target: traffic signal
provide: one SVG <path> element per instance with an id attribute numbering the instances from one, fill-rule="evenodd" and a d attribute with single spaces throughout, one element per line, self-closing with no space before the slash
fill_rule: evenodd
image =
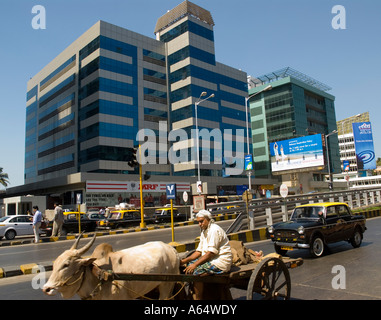
<path id="1" fill-rule="evenodd" d="M 133 148 L 132 150 L 132 154 L 130 160 L 126 163 L 131 167 L 135 167 L 139 166 L 139 163 L 137 159 L 137 154 L 138 148 Z"/>

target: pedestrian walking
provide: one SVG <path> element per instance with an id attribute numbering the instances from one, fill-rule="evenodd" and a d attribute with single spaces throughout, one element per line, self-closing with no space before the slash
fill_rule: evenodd
<path id="1" fill-rule="evenodd" d="M 42 214 L 39 210 L 38 206 L 33 206 L 33 215 L 34 213 L 33 220 L 33 227 L 35 239 L 35 243 L 38 243 L 40 239 L 39 238 L 40 229 L 42 220 Z"/>
<path id="2" fill-rule="evenodd" d="M 59 204 L 58 203 L 54 203 L 54 208 L 55 213 L 53 223 L 53 227 L 52 236 L 56 236 L 60 237 L 62 232 L 62 228 L 64 220 L 63 210 Z"/>

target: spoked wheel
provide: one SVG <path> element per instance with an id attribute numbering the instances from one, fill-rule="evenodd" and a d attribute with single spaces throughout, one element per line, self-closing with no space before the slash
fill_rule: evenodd
<path id="1" fill-rule="evenodd" d="M 284 263 L 279 259 L 272 256 L 261 261 L 253 271 L 248 284 L 247 293 L 247 300 L 286 300 L 290 299 L 291 287 L 291 281 L 288 269 Z"/>

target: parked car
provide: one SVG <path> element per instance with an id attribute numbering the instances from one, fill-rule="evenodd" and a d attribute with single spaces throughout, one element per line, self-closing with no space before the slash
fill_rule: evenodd
<path id="1" fill-rule="evenodd" d="M 105 216 L 103 214 L 96 212 L 89 212 L 91 213 L 87 213 L 88 218 L 91 220 L 96 220 L 96 221 L 105 219 Z"/>
<path id="2" fill-rule="evenodd" d="M 365 217 L 361 215 L 353 215 L 350 209 L 346 203 L 325 202 L 327 203 L 317 203 L 297 206 L 294 210 L 289 221 L 277 223 L 267 229 L 268 234 L 274 243 L 275 250 L 278 254 L 285 255 L 288 251 L 296 249 L 308 249 L 313 257 L 318 257 L 322 256 L 328 244 L 343 241 L 349 241 L 355 249 L 361 245 L 364 233 L 366 229 L 365 222 Z"/>
<path id="3" fill-rule="evenodd" d="M 106 219 L 104 219 L 97 221 L 97 229 L 112 229 L 125 228 L 134 226 L 138 226 L 141 222 L 141 214 L 139 210 L 132 209 L 121 210 L 111 211 Z M 153 219 L 147 219 L 149 221 Z M 145 220 L 146 222 L 146 217 Z"/>
<path id="4" fill-rule="evenodd" d="M 62 234 L 64 235 L 68 233 L 78 233 L 79 231 L 79 212 L 71 211 L 66 211 L 68 212 L 63 212 L 64 216 L 64 221 L 62 229 Z M 83 231 L 90 232 L 95 231 L 96 227 L 96 220 L 92 220 L 83 212 L 80 213 L 81 232 Z M 49 227 L 52 228 L 54 222 L 50 220 Z"/>
<path id="5" fill-rule="evenodd" d="M 12 215 L 8 216 L 0 217 L 0 240 L 4 237 L 8 240 L 13 240 L 17 236 L 34 235 L 33 226 L 33 216 L 27 215 Z M 45 230 L 41 229 L 41 234 L 46 233 Z"/>
<path id="6" fill-rule="evenodd" d="M 154 222 L 157 223 L 171 222 L 171 208 L 169 207 L 166 207 L 155 210 L 153 218 L 154 218 Z M 186 219 L 186 215 L 182 213 L 179 213 L 178 209 L 177 208 L 173 208 L 173 213 L 174 221 L 185 221 Z"/>

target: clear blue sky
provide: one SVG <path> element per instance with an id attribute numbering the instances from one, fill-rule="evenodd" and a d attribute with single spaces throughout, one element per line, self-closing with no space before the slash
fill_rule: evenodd
<path id="1" fill-rule="evenodd" d="M 215 24 L 215 37 L 216 57 L 219 62 L 244 70 L 250 75 L 257 76 L 289 66 L 334 88 L 329 92 L 336 97 L 336 119 L 340 120 L 366 111 L 370 112 L 375 143 L 376 157 L 381 157 L 381 112 L 379 96 L 381 91 L 381 18 L 381 1 L 377 0 L 242 0 L 194 0 L 193 2 L 211 11 Z M 183 0 L 1 0 L 0 34 L 1 38 L 0 53 L 0 147 L 0 165 L 9 176 L 11 187 L 23 184 L 24 162 L 25 116 L 26 85 L 29 78 L 33 76 L 83 33 L 100 19 L 154 38 L 153 31 L 158 18 Z M 46 10 L 46 30 L 34 30 L 30 22 L 34 16 L 31 11 L 34 5 L 43 5 Z M 337 15 L 331 12 L 334 5 L 342 5 L 346 10 L 346 30 L 334 30 L 330 22 Z"/>

